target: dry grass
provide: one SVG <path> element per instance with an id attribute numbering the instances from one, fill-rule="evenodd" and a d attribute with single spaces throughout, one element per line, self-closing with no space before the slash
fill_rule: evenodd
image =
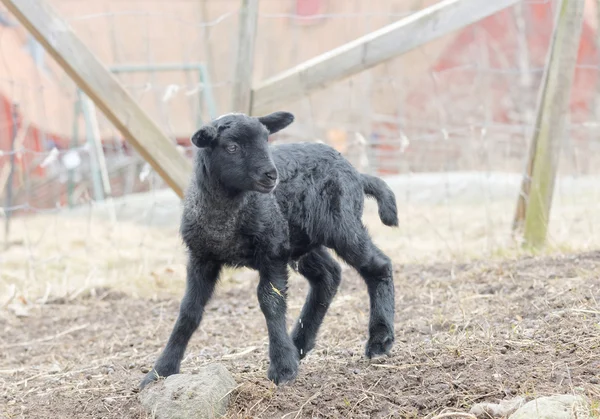
<path id="1" fill-rule="evenodd" d="M 398 292 L 396 325 L 397 341 L 391 357 L 367 361 L 362 355 L 368 317 L 366 290 L 359 277 L 348 269 L 344 273 L 344 281 L 326 320 L 316 348 L 302 363 L 299 377 L 293 385 L 276 388 L 266 380 L 267 344 L 264 320 L 254 297 L 255 282 L 242 275 L 232 277 L 228 285 L 220 288 L 190 346 L 182 368 L 185 373 L 211 362 L 223 362 L 240 384 L 234 395 L 229 417 L 286 418 L 325 417 L 354 418 L 381 417 L 428 418 L 451 411 L 466 412 L 473 403 L 520 395 L 530 398 L 553 393 L 586 394 L 598 403 L 600 396 L 598 373 L 600 366 L 600 290 L 597 279 L 600 275 L 600 253 L 591 253 L 574 256 L 526 258 L 513 261 L 466 264 L 396 265 L 395 283 Z M 2 320 L 5 339 L 0 352 L 0 400 L 4 400 L 5 417 L 145 418 L 136 399 L 136 384 L 151 365 L 169 333 L 177 312 L 178 299 L 137 299 L 110 289 L 97 289 L 95 295 L 84 293 L 72 300 L 53 300 L 34 306 L 24 319 L 4 314 Z M 294 275 L 290 289 L 290 322 L 299 314 L 307 283 Z"/>
<path id="2" fill-rule="evenodd" d="M 183 285 L 185 254 L 177 229 L 178 213 L 174 213 L 171 227 L 151 227 L 132 221 L 120 221 L 114 225 L 101 216 L 69 217 L 59 214 L 15 218 L 11 224 L 10 247 L 0 255 L 0 303 L 19 294 L 28 300 L 58 296 L 72 296 L 98 286 L 113 287 L 137 296 L 151 297 L 171 292 L 179 293 Z M 375 204 L 368 201 L 364 219 L 376 243 L 397 263 L 428 263 L 514 257 L 525 254 L 509 235 L 513 211 L 513 201 L 475 204 L 400 205 L 400 228 L 393 229 L 383 226 L 377 216 Z M 594 225 L 600 225 L 600 211 L 592 211 L 594 206 L 579 202 L 564 203 L 554 209 L 550 235 L 550 245 L 544 254 L 553 254 L 586 251 L 600 247 L 600 234 L 594 234 Z M 225 283 L 231 273 L 225 274 Z"/>
<path id="3" fill-rule="evenodd" d="M 600 212 L 580 202 L 562 203 L 554 209 L 550 249 L 534 258 L 527 257 L 508 235 L 514 207 L 509 201 L 477 204 L 400 205 L 401 225 L 398 229 L 383 228 L 370 201 L 364 219 L 376 242 L 396 263 L 397 311 L 397 342 L 392 357 L 369 362 L 362 357 L 368 313 L 365 287 L 354 273 L 346 269 L 344 283 L 332 307 L 315 351 L 304 361 L 296 384 L 275 389 L 266 379 L 267 344 L 264 320 L 255 300 L 255 273 L 226 271 L 218 293 L 192 343 L 183 367 L 187 373 L 208 362 L 224 362 L 240 384 L 234 395 L 230 417 L 294 418 L 311 417 L 431 417 L 455 411 L 464 413 L 472 403 L 520 394 L 528 397 L 559 392 L 588 394 L 599 406 L 600 288 L 600 255 L 581 252 L 600 247 L 600 235 L 594 234 L 593 225 L 600 225 Z M 10 248 L 0 254 L 0 329 L 4 330 L 0 350 L 0 411 L 5 417 L 144 418 L 134 393 L 139 379 L 151 365 L 170 332 L 184 284 L 185 255 L 175 227 L 150 227 L 127 220 L 113 225 L 101 217 L 67 217 L 57 214 L 13 219 Z M 290 320 L 299 313 L 307 284 L 295 275 L 291 280 Z"/>
<path id="4" fill-rule="evenodd" d="M 171 287 L 173 282 L 182 283 L 182 266 L 185 261 L 183 247 L 175 229 L 163 230 L 125 222 L 114 224 L 101 219 L 69 218 L 59 215 L 19 218 L 13 221 L 11 239 L 12 244 L 0 257 L 0 295 L 14 292 L 10 288 L 16 286 L 16 292 L 27 297 L 38 298 L 47 294 L 55 296 L 66 296 L 99 286 L 114 286 L 134 294 L 148 295 L 148 292 L 158 292 L 162 289 Z"/>

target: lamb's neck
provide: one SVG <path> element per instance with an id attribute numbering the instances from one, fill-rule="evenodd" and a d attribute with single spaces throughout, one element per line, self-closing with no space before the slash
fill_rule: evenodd
<path id="1" fill-rule="evenodd" d="M 221 211 L 231 216 L 236 216 L 246 203 L 247 197 L 247 193 L 233 193 L 227 190 L 220 184 L 219 180 L 212 177 L 204 165 L 201 172 L 197 173 L 196 177 L 197 189 L 198 190 L 197 203 L 205 212 Z"/>
<path id="2" fill-rule="evenodd" d="M 225 192 L 219 188 L 215 189 L 208 185 L 201 183 L 198 186 L 199 197 L 198 202 L 200 206 L 206 209 L 217 210 L 221 210 L 232 214 L 239 212 L 246 202 L 246 194 L 240 194 L 232 195 Z"/>

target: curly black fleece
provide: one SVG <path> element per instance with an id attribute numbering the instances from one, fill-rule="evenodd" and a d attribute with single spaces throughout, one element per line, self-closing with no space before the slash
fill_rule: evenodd
<path id="1" fill-rule="evenodd" d="M 366 282 L 370 301 L 369 338 L 366 347 L 366 356 L 371 357 L 389 352 L 394 341 L 394 287 L 390 260 L 372 242 L 361 221 L 365 195 L 374 197 L 378 203 L 380 218 L 385 225 L 396 226 L 398 222 L 395 195 L 380 178 L 359 173 L 340 153 L 327 145 L 310 143 L 270 146 L 267 137 L 293 123 L 293 115 L 286 112 L 277 112 L 260 118 L 250 117 L 243 114 L 228 114 L 204 126 L 191 139 L 199 149 L 195 159 L 193 178 L 186 195 L 180 232 L 189 252 L 186 292 L 181 303 L 179 316 L 166 346 L 151 372 L 142 380 L 142 387 L 161 376 L 165 377 L 178 372 L 188 342 L 201 320 L 205 306 L 211 297 L 222 266 L 248 267 L 259 271 L 258 299 L 267 323 L 270 361 L 268 377 L 277 384 L 293 380 L 297 373 L 299 361 L 314 347 L 317 333 L 341 280 L 341 268 L 326 248 L 332 249 L 359 272 Z M 310 282 L 310 292 L 291 336 L 286 331 L 286 302 L 288 265 L 295 267 Z"/>

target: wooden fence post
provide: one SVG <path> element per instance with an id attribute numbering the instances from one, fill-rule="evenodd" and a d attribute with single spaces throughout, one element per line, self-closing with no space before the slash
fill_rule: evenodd
<path id="1" fill-rule="evenodd" d="M 552 199 L 561 146 L 566 130 L 571 92 L 583 23 L 584 2 L 580 0 L 562 0 L 559 10 L 541 90 L 534 133 L 527 168 L 530 173 L 526 173 L 520 194 L 514 226 L 519 227 L 518 214 L 525 214 L 524 233 L 525 245 L 534 249 L 545 245 Z"/>
<path id="2" fill-rule="evenodd" d="M 5 227 L 4 231 L 5 241 L 5 250 L 10 247 L 9 233 L 10 235 L 10 225 L 13 209 L 13 186 L 15 170 L 16 158 L 15 154 L 17 149 L 16 145 L 18 132 L 18 105 L 13 103 L 11 108 L 12 124 L 10 155 L 9 157 L 10 163 L 9 171 L 7 179 L 5 203 L 6 209 L 4 216 L 5 216 Z"/>
<path id="3" fill-rule="evenodd" d="M 233 111 L 250 114 L 251 108 L 252 83 L 254 59 L 254 52 L 258 15 L 258 4 L 259 0 L 242 0 L 242 4 L 240 12 L 237 48 L 237 53 L 231 109 Z"/>

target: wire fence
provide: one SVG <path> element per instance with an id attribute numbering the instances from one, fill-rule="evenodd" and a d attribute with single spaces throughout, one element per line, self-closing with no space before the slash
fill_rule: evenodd
<path id="1" fill-rule="evenodd" d="M 524 0 L 520 4 L 407 54 L 289 104 L 297 122 L 273 141 L 322 141 L 339 149 L 358 169 L 385 177 L 397 194 L 402 226 L 394 231 L 381 227 L 370 204 L 364 220 L 380 246 L 398 262 L 449 260 L 500 256 L 519 247 L 512 239 L 510 228 L 534 125 L 536 101 L 554 23 L 554 0 Z M 30 293 L 39 296 L 55 293 L 71 295 L 86 287 L 130 284 L 136 293 L 182 283 L 184 254 L 177 232 L 180 202 L 104 116 L 91 106 L 69 78 L 9 13 L 3 12 L 0 21 L 0 181 L 4 252 L 0 253 L 0 294 Z M 183 0 L 165 1 L 107 0 L 92 2 L 53 0 L 53 5 L 186 155 L 194 155 L 187 139 L 197 126 L 228 111 L 234 74 L 239 0 Z M 599 63 L 596 12 L 589 1 L 573 90 L 569 129 L 564 141 L 550 230 L 551 249 L 560 251 L 583 250 L 599 246 L 595 228 L 600 214 Z M 433 4 L 434 0 L 312 1 L 261 0 L 254 73 L 257 82 Z M 103 183 L 101 165 L 105 161 L 109 180 Z M 95 137 L 103 141 L 98 150 Z"/>

